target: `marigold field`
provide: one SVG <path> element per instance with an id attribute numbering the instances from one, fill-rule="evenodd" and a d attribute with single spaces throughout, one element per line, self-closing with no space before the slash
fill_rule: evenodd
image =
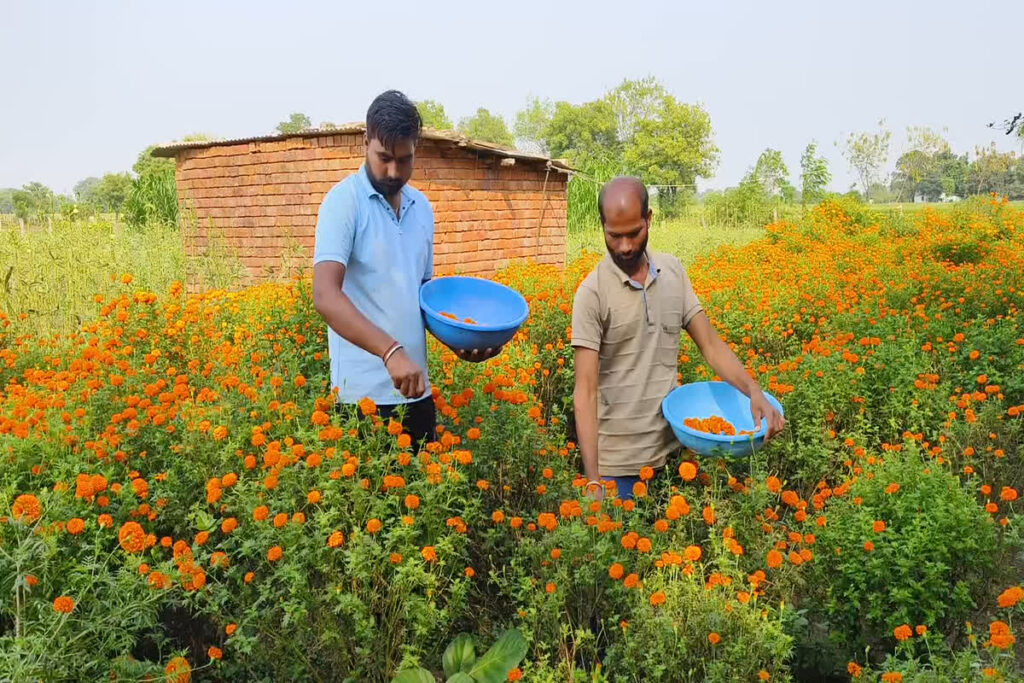
<path id="1" fill-rule="evenodd" d="M 724 247 L 686 266 L 711 320 L 764 386 L 783 402 L 788 423 L 783 434 L 750 459 L 674 458 L 661 475 L 637 487 L 635 504 L 585 499 L 572 432 L 572 359 L 568 330 L 573 292 L 599 256 L 589 255 L 562 271 L 531 265 L 511 266 L 497 277 L 528 296 L 532 316 L 506 352 L 485 364 L 465 364 L 434 346 L 430 369 L 442 426 L 436 440 L 416 454 L 397 422 L 378 419 L 367 401 L 354 416 L 337 414 L 327 387 L 326 328 L 313 309 L 308 281 L 188 295 L 180 285 L 163 292 L 139 291 L 124 273 L 120 297 L 97 297 L 94 317 L 70 337 L 16 335 L 17 325 L 0 318 L 0 680 L 387 681 L 412 664 L 440 673 L 441 653 L 458 633 L 469 633 L 484 650 L 506 629 L 518 627 L 528 643 L 527 655 L 507 678 L 534 681 L 1022 680 L 1018 635 L 1024 619 L 1023 554 L 1019 493 L 1024 485 L 1024 213 L 996 197 L 945 210 L 883 216 L 856 204 L 827 200 L 796 222 L 768 225 L 765 237 L 743 247 Z M 712 374 L 685 335 L 679 357 L 680 382 L 709 379 Z"/>

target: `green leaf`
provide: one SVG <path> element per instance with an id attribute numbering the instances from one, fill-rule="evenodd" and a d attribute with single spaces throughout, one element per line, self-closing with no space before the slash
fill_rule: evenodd
<path id="1" fill-rule="evenodd" d="M 416 668 L 414 669 L 408 669 L 401 672 L 392 680 L 392 683 L 437 683 L 432 674 L 428 670 L 421 668 Z"/>
<path id="2" fill-rule="evenodd" d="M 464 672 L 459 671 L 447 679 L 446 683 L 475 683 L 474 679 L 471 676 Z"/>
<path id="3" fill-rule="evenodd" d="M 449 645 L 443 654 L 442 663 L 445 675 L 452 678 L 457 672 L 467 672 L 476 660 L 475 650 L 471 635 L 461 632 Z"/>
<path id="4" fill-rule="evenodd" d="M 526 655 L 527 645 L 525 639 L 517 629 L 512 629 L 504 632 L 486 653 L 478 660 L 469 673 L 476 683 L 500 683 L 505 680 L 509 671 L 517 666 Z"/>

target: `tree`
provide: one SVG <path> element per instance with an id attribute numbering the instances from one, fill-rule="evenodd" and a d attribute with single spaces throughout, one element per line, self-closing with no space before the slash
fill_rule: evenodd
<path id="1" fill-rule="evenodd" d="M 306 115 L 302 113 L 292 113 L 289 119 L 281 122 L 277 125 L 276 130 L 282 134 L 293 134 L 312 127 L 311 119 Z"/>
<path id="2" fill-rule="evenodd" d="M 556 157 L 566 158 L 577 167 L 586 168 L 598 165 L 616 167 L 616 173 L 622 168 L 622 145 L 618 138 L 618 129 L 614 111 L 608 100 L 602 99 L 578 105 L 562 102 L 555 103 L 551 118 L 542 135 L 542 141 L 550 154 Z"/>
<path id="3" fill-rule="evenodd" d="M 884 120 L 879 122 L 879 131 L 875 133 L 861 132 L 849 134 L 843 149 L 843 153 L 850 165 L 857 173 L 864 193 L 868 197 L 870 187 L 875 183 L 881 169 L 888 159 L 891 132 L 884 128 Z"/>
<path id="4" fill-rule="evenodd" d="M 12 195 L 12 202 L 15 214 L 20 218 L 27 221 L 40 218 L 45 215 L 53 213 L 56 208 L 56 199 L 51 189 L 38 182 L 32 182 L 25 185 L 19 190 L 15 190 Z"/>
<path id="5" fill-rule="evenodd" d="M 13 195 L 16 190 L 13 188 L 0 188 L 0 214 L 13 214 L 14 212 Z"/>
<path id="6" fill-rule="evenodd" d="M 94 198 L 95 192 L 101 183 L 101 179 L 96 177 L 87 177 L 74 185 L 73 190 L 74 195 L 77 201 L 81 203 L 91 203 Z"/>
<path id="7" fill-rule="evenodd" d="M 992 142 L 989 147 L 975 147 L 975 160 L 970 164 L 968 186 L 974 194 L 986 194 L 992 192 L 1006 195 L 1008 187 L 1013 180 L 1013 175 L 1018 162 L 1015 152 L 1000 153 Z"/>
<path id="8" fill-rule="evenodd" d="M 548 100 L 542 100 L 538 97 L 530 97 L 525 108 L 516 113 L 513 130 L 517 148 L 526 151 L 539 154 L 549 154 L 548 146 L 545 141 L 545 133 L 552 120 L 555 108 L 553 103 Z"/>
<path id="9" fill-rule="evenodd" d="M 818 155 L 816 142 L 812 141 L 806 147 L 801 157 L 801 174 L 802 188 L 801 199 L 803 203 L 814 203 L 820 201 L 825 196 L 825 188 L 832 179 L 826 159 L 822 156 Z"/>
<path id="10" fill-rule="evenodd" d="M 514 140 L 503 118 L 499 115 L 491 114 L 486 108 L 478 108 L 475 115 L 461 119 L 458 125 L 458 131 L 473 139 L 492 143 L 503 146 L 514 147 Z"/>
<path id="11" fill-rule="evenodd" d="M 696 193 L 696 177 L 710 177 L 717 163 L 719 150 L 712 140 L 713 133 L 709 115 L 702 107 L 678 102 L 672 95 L 666 95 L 656 110 L 645 118 L 636 119 L 634 137 L 626 143 L 623 157 L 629 171 L 639 176 L 648 184 L 670 186 L 663 189 L 673 201 L 680 192 L 687 195 Z"/>
<path id="12" fill-rule="evenodd" d="M 441 130 L 450 130 L 454 128 L 452 121 L 448 117 L 444 107 L 441 103 L 428 99 L 418 101 L 415 103 L 421 117 L 423 126 Z"/>
<path id="13" fill-rule="evenodd" d="M 792 186 L 788 180 L 789 172 L 780 151 L 769 148 L 762 152 L 750 174 L 750 178 L 761 186 L 769 197 L 778 196 L 785 198 L 787 194 L 792 197 Z"/>

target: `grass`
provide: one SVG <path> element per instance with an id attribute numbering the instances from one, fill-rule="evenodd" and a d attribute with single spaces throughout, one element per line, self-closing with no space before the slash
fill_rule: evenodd
<path id="1" fill-rule="evenodd" d="M 650 232 L 649 248 L 655 251 L 666 252 L 676 255 L 685 265 L 693 261 L 698 256 L 712 252 L 722 245 L 742 245 L 757 239 L 764 234 L 763 227 L 742 227 L 704 226 L 700 222 L 689 219 L 671 219 L 663 222 L 652 221 Z M 571 261 L 586 251 L 603 253 L 605 249 L 603 233 L 599 226 L 595 226 L 591 229 L 573 231 L 567 235 L 567 259 Z"/>
<path id="2" fill-rule="evenodd" d="M 122 277 L 130 275 L 134 290 L 165 293 L 174 281 L 186 282 L 186 272 L 200 275 L 209 288 L 225 287 L 236 281 L 238 270 L 230 256 L 214 251 L 189 263 L 185 257 L 181 229 L 151 226 L 140 230 L 131 229 L 122 222 L 109 218 L 73 221 L 54 218 L 51 225 L 24 229 L 5 224 L 0 231 L 0 308 L 12 321 L 15 334 L 28 333 L 37 335 L 68 334 L 96 315 L 95 295 L 111 296 L 123 292 Z"/>

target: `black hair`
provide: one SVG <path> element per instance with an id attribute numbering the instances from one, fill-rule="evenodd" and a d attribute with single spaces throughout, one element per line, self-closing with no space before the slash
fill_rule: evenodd
<path id="1" fill-rule="evenodd" d="M 639 178 L 630 176 L 620 176 L 604 184 L 601 189 L 598 196 L 598 210 L 601 223 L 604 224 L 605 219 L 604 210 L 604 204 L 606 189 L 614 183 L 627 182 L 634 187 L 640 197 L 641 203 L 641 218 L 646 219 L 649 211 L 649 194 L 646 185 Z"/>
<path id="2" fill-rule="evenodd" d="M 376 139 L 387 149 L 392 149 L 396 141 L 404 139 L 418 140 L 422 126 L 421 116 L 415 104 L 402 93 L 396 90 L 388 90 L 377 96 L 369 106 L 366 118 L 366 132 L 368 140 Z"/>

